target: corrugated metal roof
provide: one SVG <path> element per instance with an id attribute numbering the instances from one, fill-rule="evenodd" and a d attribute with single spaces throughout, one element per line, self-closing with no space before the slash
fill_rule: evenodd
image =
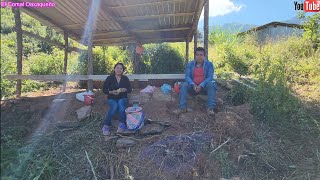
<path id="1" fill-rule="evenodd" d="M 279 26 L 289 27 L 294 28 L 303 29 L 303 25 L 290 23 L 279 22 L 273 21 L 275 22 L 271 22 L 258 27 L 253 28 L 249 30 L 239 33 L 238 34 L 238 35 L 242 35 L 253 32 L 261 30 L 266 28 L 270 26 L 276 27 Z"/>
<path id="2" fill-rule="evenodd" d="M 93 25 L 93 45 L 117 45 L 133 43 L 173 42 L 179 42 L 188 40 L 191 41 L 193 33 L 196 29 L 199 18 L 204 5 L 204 0 L 49 0 L 55 3 L 55 8 L 34 8 L 26 7 L 22 8 L 23 11 L 37 19 L 45 25 L 52 27 L 58 31 L 68 31 L 71 38 L 80 42 L 86 28 L 87 21 L 92 3 L 97 3 L 98 7 L 98 11 Z M 35 0 L 32 2 L 45 2 L 42 0 Z"/>

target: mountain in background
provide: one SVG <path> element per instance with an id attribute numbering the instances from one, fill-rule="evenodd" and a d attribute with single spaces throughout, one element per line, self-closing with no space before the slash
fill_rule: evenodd
<path id="1" fill-rule="evenodd" d="M 283 21 L 279 21 L 282 22 L 294 24 L 302 24 L 303 22 L 303 20 L 298 18 L 297 16 L 293 17 L 291 19 Z"/>

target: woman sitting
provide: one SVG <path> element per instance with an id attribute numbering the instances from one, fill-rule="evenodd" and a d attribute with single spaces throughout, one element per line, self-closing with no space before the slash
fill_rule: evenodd
<path id="1" fill-rule="evenodd" d="M 102 130 L 104 135 L 110 135 L 110 131 L 111 121 L 113 117 L 117 111 L 119 112 L 120 120 L 120 121 L 117 132 L 118 133 L 124 132 L 126 129 L 126 115 L 125 110 L 127 106 L 128 102 L 127 94 L 131 92 L 132 90 L 128 77 L 124 75 L 123 74 L 126 69 L 124 65 L 122 63 L 118 63 L 114 66 L 114 70 L 112 74 L 113 75 L 108 76 L 105 81 L 104 83 L 103 92 L 108 95 L 108 99 L 107 102 L 109 106 L 109 108 L 108 112 L 104 121 L 104 125 Z"/>

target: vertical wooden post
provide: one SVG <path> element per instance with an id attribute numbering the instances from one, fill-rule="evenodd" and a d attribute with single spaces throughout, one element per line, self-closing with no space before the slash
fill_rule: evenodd
<path id="1" fill-rule="evenodd" d="M 187 38 L 186 43 L 186 56 L 185 54 L 186 62 L 186 66 L 188 64 L 189 60 L 189 41 Z"/>
<path id="2" fill-rule="evenodd" d="M 19 8 L 13 8 L 12 10 L 14 14 L 15 22 L 15 28 L 17 35 L 17 71 L 18 75 L 22 75 L 22 34 L 21 21 Z M 21 97 L 22 80 L 20 79 L 17 80 L 16 89 L 16 96 L 17 98 Z"/>
<path id="3" fill-rule="evenodd" d="M 93 38 L 92 31 L 88 32 L 91 34 L 89 34 L 88 43 L 88 70 L 87 74 L 89 75 L 93 75 Z M 92 92 L 93 88 L 93 81 L 92 79 L 88 79 L 88 85 L 87 89 L 88 91 L 91 90 Z"/>
<path id="4" fill-rule="evenodd" d="M 67 67 L 68 51 L 68 32 L 66 31 L 64 31 L 64 39 L 65 43 L 64 54 L 64 66 L 63 73 L 66 77 L 67 73 Z M 67 82 L 65 77 L 63 84 L 63 92 L 65 92 L 66 88 L 66 84 Z"/>
<path id="5" fill-rule="evenodd" d="M 209 27 L 208 28 L 209 21 L 208 23 L 209 17 L 209 0 L 206 0 L 204 8 L 204 42 L 205 56 L 208 57 L 208 41 Z"/>
<path id="6" fill-rule="evenodd" d="M 197 31 L 197 30 L 195 30 L 194 37 L 194 58 L 195 60 L 195 55 L 197 47 L 198 36 Z"/>
<path id="7" fill-rule="evenodd" d="M 140 46 L 140 44 L 135 44 L 133 46 L 133 53 L 132 51 L 133 55 L 133 61 L 134 73 L 138 74 L 142 72 L 140 68 L 141 55 L 136 52 L 136 49 L 138 45 Z"/>

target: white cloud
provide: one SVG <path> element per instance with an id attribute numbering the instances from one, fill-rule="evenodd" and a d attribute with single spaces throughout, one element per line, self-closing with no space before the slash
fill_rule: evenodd
<path id="1" fill-rule="evenodd" d="M 240 11 L 243 7 L 243 5 L 239 5 L 233 4 L 235 3 L 230 0 L 209 0 L 209 16 L 212 17 L 219 16 L 223 16 L 230 13 L 235 12 L 236 12 Z M 202 10 L 201 18 L 203 18 L 203 12 Z"/>

